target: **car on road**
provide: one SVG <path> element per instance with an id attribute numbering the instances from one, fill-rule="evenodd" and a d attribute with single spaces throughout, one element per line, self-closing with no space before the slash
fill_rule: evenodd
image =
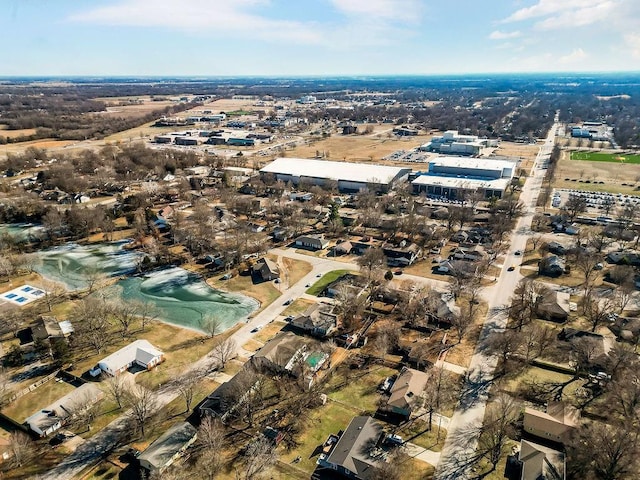
<path id="1" fill-rule="evenodd" d="M 515 269 L 515 265 L 512 265 L 508 267 L 508 271 L 514 271 Z"/>
<path id="2" fill-rule="evenodd" d="M 315 276 L 319 278 L 322 277 L 322 274 L 320 273 Z"/>
<path id="3" fill-rule="evenodd" d="M 519 256 L 523 253 L 519 250 L 516 250 L 514 254 L 517 256 Z"/>
<path id="4" fill-rule="evenodd" d="M 285 306 L 286 306 L 290 305 L 293 301 L 294 300 L 290 299 L 286 301 L 282 304 Z"/>
<path id="5" fill-rule="evenodd" d="M 259 331 L 263 328 L 263 325 L 261 324 L 256 326 L 251 330 L 251 333 L 255 333 Z"/>

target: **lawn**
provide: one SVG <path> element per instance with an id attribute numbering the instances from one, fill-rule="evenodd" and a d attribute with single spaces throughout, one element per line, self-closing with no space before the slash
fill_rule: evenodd
<path id="1" fill-rule="evenodd" d="M 283 311 L 281 315 L 288 316 L 294 316 L 294 317 L 303 313 L 312 305 L 316 302 L 301 298 L 298 298 Z"/>
<path id="2" fill-rule="evenodd" d="M 519 389 L 528 384 L 533 383 L 564 383 L 570 381 L 573 376 L 537 367 L 529 367 L 529 368 L 505 385 L 505 389 L 514 393 L 517 393 Z"/>
<path id="3" fill-rule="evenodd" d="M 299 281 L 312 270 L 312 266 L 310 263 L 299 260 L 295 260 L 290 258 L 284 257 L 282 261 L 288 273 L 289 285 L 293 285 Z"/>
<path id="4" fill-rule="evenodd" d="M 428 426 L 428 415 L 424 415 L 423 420 L 416 419 L 407 423 L 394 432 L 402 437 L 405 442 L 410 442 L 423 448 L 437 452 L 441 451 L 445 441 L 447 433 L 446 429 L 440 428 L 438 433 L 438 426 L 436 422 L 429 431 Z"/>
<path id="5" fill-rule="evenodd" d="M 274 321 L 265 325 L 254 337 L 254 339 L 260 342 L 265 343 L 276 335 L 287 323 L 280 321 Z"/>
<path id="6" fill-rule="evenodd" d="M 572 151 L 570 154 L 570 159 L 573 160 L 616 163 L 627 164 L 640 164 L 640 155 L 634 154 L 607 153 L 601 152 L 594 152 Z"/>
<path id="7" fill-rule="evenodd" d="M 372 414 L 377 410 L 379 401 L 381 397 L 377 390 L 378 387 L 386 377 L 399 373 L 395 370 L 387 367 L 376 366 L 365 372 L 356 371 L 350 370 L 348 366 L 343 365 L 332 376 L 327 386 L 329 399 L 348 405 L 356 412 Z"/>
<path id="8" fill-rule="evenodd" d="M 325 405 L 311 412 L 305 427 L 301 433 L 296 437 L 299 447 L 287 452 L 281 452 L 281 460 L 285 463 L 291 463 L 294 458 L 301 456 L 301 460 L 296 466 L 301 469 L 310 474 L 313 472 L 316 466 L 317 452 L 314 456 L 317 447 L 321 446 L 330 434 L 337 434 L 340 430 L 344 430 L 356 413 L 351 409 L 335 402 L 330 401 Z"/>
<path id="9" fill-rule="evenodd" d="M 347 274 L 353 274 L 352 270 L 335 270 L 327 273 L 310 287 L 305 293 L 316 296 L 319 296 L 326 287 L 338 279 Z"/>
<path id="10" fill-rule="evenodd" d="M 250 275 L 239 275 L 227 280 L 223 280 L 211 278 L 206 281 L 212 287 L 219 290 L 230 292 L 238 292 L 253 298 L 260 302 L 260 307 L 249 316 L 251 318 L 256 315 L 269 305 L 275 301 L 281 294 L 271 282 L 265 282 L 254 284 Z"/>
<path id="11" fill-rule="evenodd" d="M 76 388 L 68 383 L 59 381 L 52 379 L 34 390 L 21 397 L 11 404 L 3 409 L 3 413 L 13 419 L 20 423 L 38 410 L 47 407 L 61 397 L 69 393 Z"/>

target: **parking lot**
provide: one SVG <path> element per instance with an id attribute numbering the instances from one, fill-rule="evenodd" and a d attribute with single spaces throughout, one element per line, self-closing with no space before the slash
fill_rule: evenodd
<path id="1" fill-rule="evenodd" d="M 640 205 L 640 196 L 630 195 L 620 193 L 616 194 L 601 192 L 593 192 L 570 189 L 554 189 L 551 206 L 555 208 L 562 208 L 571 196 L 578 196 L 586 199 L 587 205 L 587 209 L 586 213 L 591 214 L 602 215 L 609 207 L 609 213 L 614 214 L 620 209 L 630 205 Z"/>

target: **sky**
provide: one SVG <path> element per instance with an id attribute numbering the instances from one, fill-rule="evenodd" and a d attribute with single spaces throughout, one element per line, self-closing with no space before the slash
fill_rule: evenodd
<path id="1" fill-rule="evenodd" d="M 89 0 L 1 0 L 0 5 L 0 44 L 5 47 L 0 62 L 0 76 L 247 76 L 415 75 L 488 73 L 640 71 L 640 0 Z"/>

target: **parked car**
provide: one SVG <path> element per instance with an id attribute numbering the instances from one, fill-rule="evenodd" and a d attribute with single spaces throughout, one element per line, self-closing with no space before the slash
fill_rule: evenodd
<path id="1" fill-rule="evenodd" d="M 259 331 L 263 328 L 263 325 L 261 324 L 259 325 L 258 325 L 251 330 L 251 333 L 255 333 Z"/>

